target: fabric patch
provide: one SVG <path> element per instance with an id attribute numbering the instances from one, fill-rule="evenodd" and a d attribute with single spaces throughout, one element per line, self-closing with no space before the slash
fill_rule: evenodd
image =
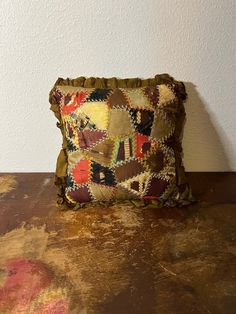
<path id="1" fill-rule="evenodd" d="M 158 112 L 156 112 L 152 128 L 151 133 L 151 137 L 158 139 L 156 140 L 161 140 L 161 141 L 166 139 L 170 136 L 171 136 L 174 129 L 170 122 Z"/>
<path id="2" fill-rule="evenodd" d="M 140 173 L 144 172 L 145 170 L 144 166 L 140 161 L 136 160 L 129 160 L 124 164 L 122 164 L 114 168 L 114 171 L 117 182 L 121 182 L 138 175 Z"/>
<path id="3" fill-rule="evenodd" d="M 109 166 L 113 158 L 114 142 L 114 141 L 110 139 L 107 139 L 102 142 L 94 146 L 91 150 L 87 152 L 87 155 L 93 160 L 98 163 L 103 164 L 106 166 Z"/>
<path id="4" fill-rule="evenodd" d="M 130 111 L 133 123 L 136 131 L 144 135 L 150 135 L 154 117 L 154 112 L 146 110 L 142 110 L 130 109 Z"/>
<path id="5" fill-rule="evenodd" d="M 164 155 L 163 151 L 159 150 L 156 151 L 156 152 L 149 155 L 146 159 L 146 163 L 148 167 L 152 172 L 157 173 L 158 173 L 163 169 L 164 165 Z"/>
<path id="6" fill-rule="evenodd" d="M 81 105 L 77 111 L 78 115 L 81 112 L 88 116 L 91 121 L 95 124 L 98 129 L 102 130 L 106 130 L 108 126 L 108 106 L 106 102 L 104 101 L 97 101 L 95 102 L 85 102 L 82 106 Z"/>
<path id="7" fill-rule="evenodd" d="M 77 147 L 73 142 L 71 142 L 73 141 L 68 138 L 66 138 L 68 151 L 71 152 L 76 151 Z"/>
<path id="8" fill-rule="evenodd" d="M 96 129 L 96 126 L 87 115 L 81 112 L 77 113 L 79 114 L 71 113 L 67 118 L 67 123 L 69 123 L 71 128 L 74 130 L 78 131 L 82 131 L 86 129 L 92 130 Z M 74 132 L 73 133 L 76 137 L 76 132 Z M 70 136 L 70 133 L 68 132 L 69 133 L 68 136 Z"/>
<path id="9" fill-rule="evenodd" d="M 90 164 L 89 160 L 80 160 L 74 168 L 72 169 L 72 173 L 74 181 L 78 184 L 83 184 L 88 182 L 89 178 L 89 168 Z"/>
<path id="10" fill-rule="evenodd" d="M 65 97 L 64 104 L 64 105 L 61 110 L 62 114 L 70 114 L 70 113 L 75 111 L 85 100 L 87 95 L 87 93 L 83 92 L 78 92 L 74 95 L 67 94 Z"/>
<path id="11" fill-rule="evenodd" d="M 108 130 L 108 135 L 112 137 L 124 137 L 132 133 L 132 126 L 129 113 L 125 110 L 117 109 L 111 109 L 110 112 L 110 118 Z"/>
<path id="12" fill-rule="evenodd" d="M 153 106 L 155 108 L 156 108 L 159 102 L 159 87 L 157 86 L 150 86 L 146 87 L 144 91 L 145 95 L 149 98 L 149 100 Z"/>
<path id="13" fill-rule="evenodd" d="M 108 187 L 104 185 L 98 184 L 90 184 L 90 189 L 93 195 L 97 201 L 103 201 L 104 199 L 109 200 L 113 198 L 114 192 L 114 188 Z"/>
<path id="14" fill-rule="evenodd" d="M 88 202 L 92 200 L 92 198 L 89 192 L 89 190 L 87 186 L 82 186 L 75 190 L 67 191 L 67 194 L 69 198 L 72 202 L 77 202 L 81 203 Z"/>
<path id="15" fill-rule="evenodd" d="M 127 91 L 127 95 L 129 99 L 129 103 L 132 108 L 144 109 L 148 110 L 152 110 L 154 109 L 150 103 L 149 99 L 146 96 L 143 90 L 141 89 L 128 89 Z"/>
<path id="16" fill-rule="evenodd" d="M 120 183 L 121 186 L 132 192 L 137 194 L 138 196 L 142 197 L 146 189 L 148 181 L 150 177 L 150 173 L 148 172 L 144 172 L 146 173 L 141 173 L 141 174 L 137 176 Z"/>
<path id="17" fill-rule="evenodd" d="M 108 103 L 111 108 L 122 107 L 127 107 L 129 104 L 125 95 L 122 91 L 123 90 L 116 88 L 113 92 L 109 97 L 108 99 Z"/>
<path id="18" fill-rule="evenodd" d="M 102 140 L 102 139 L 106 137 L 106 133 L 104 131 L 96 130 L 92 130 L 86 129 L 78 133 L 78 137 L 79 147 L 82 149 L 87 149 L 93 146 L 98 142 Z"/>
<path id="19" fill-rule="evenodd" d="M 146 153 L 149 152 L 152 146 L 152 144 L 150 140 L 149 141 L 149 137 L 141 134 L 136 134 L 136 157 L 143 158 Z"/>
<path id="20" fill-rule="evenodd" d="M 86 101 L 90 101 L 94 102 L 98 101 L 102 101 L 106 100 L 108 96 L 111 91 L 111 89 L 106 89 L 99 88 L 95 89 L 87 98 Z"/>
<path id="21" fill-rule="evenodd" d="M 66 183 L 69 188 L 74 188 L 74 183 L 73 178 L 69 175 L 67 175 L 66 179 Z"/>
<path id="22" fill-rule="evenodd" d="M 126 139 L 119 141 L 117 154 L 116 159 L 117 163 L 119 161 L 123 161 L 133 156 L 133 151 L 132 138 L 126 138 Z"/>
<path id="23" fill-rule="evenodd" d="M 138 197 L 137 193 L 133 193 L 132 190 L 128 190 L 120 185 L 118 185 L 115 191 L 115 196 L 114 194 L 115 199 L 120 200 L 126 200 L 139 199 L 139 195 Z"/>
<path id="24" fill-rule="evenodd" d="M 98 163 L 94 162 L 92 162 L 91 167 L 91 180 L 96 183 L 111 186 L 115 186 L 116 184 L 115 178 L 113 173 L 111 169 L 107 167 L 105 167 Z"/>
<path id="25" fill-rule="evenodd" d="M 168 185 L 168 182 L 164 180 L 153 177 L 150 182 L 148 188 L 147 192 L 145 194 L 144 198 L 148 199 L 149 198 L 157 198 L 161 196 L 164 192 Z"/>
<path id="26" fill-rule="evenodd" d="M 163 105 L 171 101 L 175 100 L 176 97 L 174 93 L 169 86 L 162 84 L 163 85 L 159 85 L 159 104 L 162 105 Z"/>

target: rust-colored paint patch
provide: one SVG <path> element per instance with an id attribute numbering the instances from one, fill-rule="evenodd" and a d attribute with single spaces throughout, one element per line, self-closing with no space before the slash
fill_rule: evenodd
<path id="1" fill-rule="evenodd" d="M 4 176 L 0 176 L 0 198 L 4 196 L 4 194 L 8 193 L 15 189 L 17 185 L 17 181 L 15 176 L 13 175 L 2 175 Z"/>

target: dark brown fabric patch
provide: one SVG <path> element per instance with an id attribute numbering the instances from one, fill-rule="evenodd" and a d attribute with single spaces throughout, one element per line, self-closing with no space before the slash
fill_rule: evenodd
<path id="1" fill-rule="evenodd" d="M 118 149 L 117 157 L 116 161 L 121 161 L 133 156 L 133 155 L 132 138 L 127 138 L 124 140 L 120 141 Z"/>
<path id="2" fill-rule="evenodd" d="M 146 162 L 146 163 L 152 172 L 158 173 L 159 172 L 163 169 L 164 163 L 164 155 L 162 151 L 160 150 L 156 150 L 158 151 L 154 153 L 147 157 Z"/>
<path id="3" fill-rule="evenodd" d="M 128 161 L 124 164 L 114 168 L 115 175 L 117 179 L 118 182 L 121 182 L 131 178 L 145 171 L 145 169 L 142 163 L 136 160 L 131 160 L 129 161 Z"/>
<path id="4" fill-rule="evenodd" d="M 160 179 L 156 178 L 152 178 L 147 193 L 146 192 L 145 196 L 149 196 L 160 197 L 163 193 L 167 187 L 169 183 L 167 181 Z"/>
<path id="5" fill-rule="evenodd" d="M 135 181 L 131 182 L 131 186 L 130 184 L 131 189 L 138 191 L 139 191 L 139 182 L 138 181 Z"/>

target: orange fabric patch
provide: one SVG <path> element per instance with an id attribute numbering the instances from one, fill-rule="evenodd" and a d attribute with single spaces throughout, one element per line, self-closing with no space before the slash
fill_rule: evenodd
<path id="1" fill-rule="evenodd" d="M 80 184 L 87 183 L 89 179 L 89 173 L 90 161 L 88 160 L 80 160 L 77 165 L 73 168 L 72 172 L 74 180 L 77 184 Z"/>
<path id="2" fill-rule="evenodd" d="M 148 136 L 140 134 L 136 134 L 136 157 L 138 157 L 143 158 L 145 153 L 150 150 L 151 146 L 151 143 L 148 137 Z"/>

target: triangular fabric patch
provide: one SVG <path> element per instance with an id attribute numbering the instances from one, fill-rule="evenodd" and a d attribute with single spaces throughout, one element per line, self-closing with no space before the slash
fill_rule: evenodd
<path id="1" fill-rule="evenodd" d="M 130 107 L 140 109 L 153 110 L 153 108 L 147 96 L 145 95 L 144 90 L 140 89 L 130 89 L 126 91 L 126 93 L 129 99 Z"/>
<path id="2" fill-rule="evenodd" d="M 159 104 L 161 105 L 169 102 L 175 99 L 176 97 L 174 93 L 169 86 L 162 84 L 163 85 L 159 85 Z"/>
<path id="3" fill-rule="evenodd" d="M 96 145 L 96 143 L 100 141 L 104 138 L 106 137 L 106 132 L 99 130 L 94 130 L 84 129 L 83 131 L 79 132 L 78 133 L 78 137 L 79 147 L 82 149 L 87 149 L 95 145 Z"/>
<path id="4" fill-rule="evenodd" d="M 137 176 L 125 181 L 119 184 L 121 185 L 121 186 L 134 193 L 135 193 L 141 197 L 142 197 L 146 189 L 148 181 L 150 177 L 150 173 L 148 172 L 144 172 Z"/>
<path id="5" fill-rule="evenodd" d="M 93 195 L 97 201 L 109 200 L 112 199 L 112 198 L 114 194 L 114 188 L 99 184 L 95 184 L 91 183 L 90 185 L 90 189 Z"/>
<path id="6" fill-rule="evenodd" d="M 102 165 L 108 166 L 110 165 L 113 158 L 114 145 L 114 141 L 111 139 L 105 139 L 105 140 L 91 148 L 87 153 L 88 156 L 94 161 Z"/>
<path id="7" fill-rule="evenodd" d="M 100 88 L 96 88 L 93 92 L 91 92 L 89 96 L 86 99 L 86 101 L 93 101 L 91 102 L 98 101 L 102 101 L 106 100 L 111 90 L 111 89 Z"/>
<path id="8" fill-rule="evenodd" d="M 113 93 L 112 93 L 108 99 L 108 102 L 111 108 L 117 107 L 121 107 L 126 106 L 128 105 L 128 101 L 121 90 L 119 89 L 115 89 Z"/>

